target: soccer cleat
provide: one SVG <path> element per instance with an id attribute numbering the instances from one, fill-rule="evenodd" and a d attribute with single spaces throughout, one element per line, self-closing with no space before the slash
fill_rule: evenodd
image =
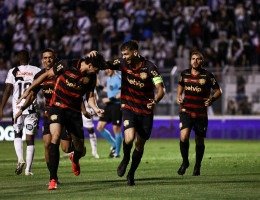
<path id="1" fill-rule="evenodd" d="M 57 180 L 53 179 L 52 178 L 49 182 L 48 190 L 53 190 L 57 189 Z"/>
<path id="2" fill-rule="evenodd" d="M 132 175 L 128 174 L 127 177 L 127 185 L 130 186 L 134 186 L 135 184 L 134 175 Z"/>
<path id="3" fill-rule="evenodd" d="M 92 156 L 97 159 L 99 159 L 100 158 L 98 154 L 96 153 L 92 153 Z"/>
<path id="4" fill-rule="evenodd" d="M 73 159 L 74 155 L 73 151 L 70 155 L 70 159 L 72 164 L 72 171 L 76 177 L 77 176 L 80 174 L 80 164 L 79 163 L 75 163 Z"/>
<path id="5" fill-rule="evenodd" d="M 15 172 L 18 176 L 19 175 L 22 173 L 23 169 L 24 165 L 25 167 L 25 162 L 23 161 L 19 162 L 18 161 L 17 166 Z"/>
<path id="6" fill-rule="evenodd" d="M 30 172 L 25 172 L 26 177 L 27 176 L 30 176 L 35 175 L 33 173 L 29 171 Z"/>
<path id="7" fill-rule="evenodd" d="M 200 165 L 195 165 L 194 168 L 193 172 L 193 176 L 200 176 Z"/>
<path id="8" fill-rule="evenodd" d="M 182 164 L 178 170 L 177 173 L 180 175 L 184 175 L 186 171 L 186 170 L 189 166 L 189 162 L 187 163 L 182 163 Z"/>
<path id="9" fill-rule="evenodd" d="M 119 165 L 117 169 L 117 175 L 120 177 L 124 176 L 124 175 L 126 171 L 127 166 L 129 162 L 129 160 L 125 160 L 123 157 L 123 159 Z"/>
<path id="10" fill-rule="evenodd" d="M 115 152 L 115 148 L 113 147 L 111 147 L 109 155 L 110 158 L 114 158 Z"/>

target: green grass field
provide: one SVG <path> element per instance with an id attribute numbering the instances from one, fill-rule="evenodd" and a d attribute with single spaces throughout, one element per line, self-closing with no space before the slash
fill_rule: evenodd
<path id="1" fill-rule="evenodd" d="M 36 153 L 33 168 L 34 176 L 27 177 L 23 174 L 18 176 L 13 173 L 16 165 L 16 158 L 12 142 L 0 142 L 0 199 L 31 199 L 35 200 L 40 199 L 119 199 L 205 199 L 209 200 L 214 199 L 260 199 L 260 141 L 206 140 L 206 150 L 201 171 L 201 176 L 193 178 L 192 173 L 195 157 L 194 150 L 195 146 L 193 140 L 191 140 L 190 151 L 190 166 L 184 176 L 178 176 L 176 172 L 181 162 L 179 150 L 178 141 L 169 139 L 165 140 L 159 140 L 151 139 L 147 144 L 143 158 L 136 174 L 136 186 L 131 187 L 127 186 L 125 177 L 121 178 L 116 176 L 116 169 L 121 159 L 108 159 L 109 145 L 103 140 L 98 140 L 98 150 L 101 158 L 97 160 L 90 156 L 90 146 L 86 139 L 87 149 L 87 156 L 81 159 L 81 176 L 75 177 L 71 171 L 70 160 L 66 157 L 61 158 L 59 170 L 59 179 L 61 183 L 56 191 L 47 191 L 48 176 L 49 177 L 43 156 L 43 146 L 40 140 L 36 142 Z"/>

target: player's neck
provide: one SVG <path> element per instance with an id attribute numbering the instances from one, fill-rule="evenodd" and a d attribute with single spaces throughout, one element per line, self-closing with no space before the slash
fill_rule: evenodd
<path id="1" fill-rule="evenodd" d="M 198 76 L 196 75 L 200 74 L 200 69 L 202 68 L 196 68 L 198 69 L 192 68 L 191 69 L 191 74 L 195 76 Z"/>

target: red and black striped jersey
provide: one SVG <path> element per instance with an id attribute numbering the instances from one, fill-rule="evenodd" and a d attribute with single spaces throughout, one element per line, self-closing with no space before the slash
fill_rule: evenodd
<path id="1" fill-rule="evenodd" d="M 154 98 L 154 92 L 155 86 L 153 80 L 157 77 L 161 77 L 159 72 L 157 66 L 148 60 L 142 57 L 142 63 L 141 67 L 137 68 L 127 64 L 123 59 L 117 59 L 113 61 L 108 61 L 108 68 L 114 69 L 121 70 L 122 81 L 121 88 L 121 101 L 122 109 L 126 109 L 140 115 L 149 115 L 153 113 L 153 111 L 147 108 L 147 104 Z"/>
<path id="2" fill-rule="evenodd" d="M 50 103 L 50 105 L 62 108 L 70 109 L 81 113 L 81 108 L 82 98 L 84 95 L 94 91 L 96 84 L 96 74 L 89 74 L 83 75 L 77 66 L 78 64 L 78 60 L 63 60 L 56 64 L 53 68 L 55 75 L 57 76 L 54 89 Z"/>
<path id="3" fill-rule="evenodd" d="M 43 83 L 34 89 L 34 92 L 37 93 L 42 89 L 43 94 L 45 99 L 45 106 L 50 106 L 50 102 L 54 88 L 55 83 L 56 81 L 56 77 L 53 77 L 46 79 Z M 44 73 L 47 71 L 44 69 L 43 69 L 38 73 L 36 74 L 35 79 L 36 79 Z"/>
<path id="4" fill-rule="evenodd" d="M 190 113 L 192 117 L 207 116 L 207 108 L 204 103 L 209 97 L 212 89 L 220 89 L 219 85 L 214 76 L 212 73 L 202 68 L 199 74 L 195 76 L 191 74 L 191 69 L 187 69 L 183 71 L 182 72 L 180 76 L 178 84 L 182 86 L 184 90 L 184 97 L 183 102 L 180 107 L 180 111 Z"/>

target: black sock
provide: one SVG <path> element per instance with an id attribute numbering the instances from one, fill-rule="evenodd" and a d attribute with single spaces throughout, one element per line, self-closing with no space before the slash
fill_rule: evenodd
<path id="1" fill-rule="evenodd" d="M 55 179 L 59 178 L 57 176 L 58 167 L 59 163 L 59 156 L 60 158 L 59 151 L 59 146 L 60 145 L 56 144 L 51 143 L 50 145 L 49 158 L 49 163 L 50 175 L 50 179 Z"/>
<path id="2" fill-rule="evenodd" d="M 132 161 L 131 166 L 129 172 L 129 174 L 134 175 L 134 174 L 140 163 L 142 158 L 143 152 L 144 151 L 137 151 L 135 148 L 132 155 Z"/>
<path id="3" fill-rule="evenodd" d="M 128 144 L 125 143 L 125 141 L 123 141 L 123 149 L 124 155 L 123 159 L 129 161 L 130 159 L 130 155 L 133 144 L 132 143 Z"/>
<path id="4" fill-rule="evenodd" d="M 183 163 L 189 164 L 187 163 L 189 163 L 188 159 L 189 153 L 189 141 L 187 140 L 183 142 L 181 140 L 179 144 L 180 144 L 180 150 L 183 161 Z"/>
<path id="5" fill-rule="evenodd" d="M 203 159 L 205 149 L 205 145 L 203 144 L 201 145 L 196 145 L 195 150 L 196 148 L 196 164 L 195 165 L 199 167 L 200 167 L 202 159 Z"/>
<path id="6" fill-rule="evenodd" d="M 49 162 L 46 162 L 47 167 L 50 173 L 50 167 Z"/>
<path id="7" fill-rule="evenodd" d="M 80 158 L 82 157 L 83 152 L 82 152 L 75 150 L 74 151 L 73 162 L 76 163 L 78 163 Z"/>

